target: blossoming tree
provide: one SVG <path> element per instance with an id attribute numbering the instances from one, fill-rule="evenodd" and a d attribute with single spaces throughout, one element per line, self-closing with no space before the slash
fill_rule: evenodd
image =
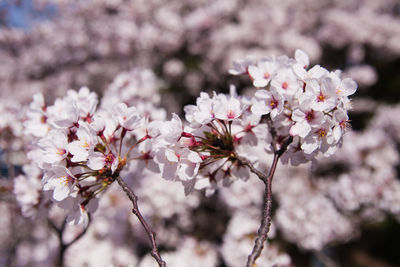
<path id="1" fill-rule="evenodd" d="M 152 249 L 151 254 L 160 266 L 166 265 L 157 248 L 155 234 L 139 210 L 138 197 L 124 180 L 127 169 L 135 168 L 137 176 L 145 169 L 160 173 L 162 178 L 183 184 L 186 195 L 195 190 L 204 190 L 210 196 L 220 184 L 228 186 L 238 179 L 247 180 L 253 172 L 265 185 L 262 218 L 252 251 L 248 257 L 246 266 L 252 267 L 260 255 L 268 235 L 271 222 L 272 198 L 272 182 L 279 160 L 285 164 L 297 165 L 316 160 L 317 155 L 331 156 L 341 144 L 342 137 L 349 125 L 347 112 L 351 107 L 349 96 L 356 92 L 357 84 L 349 78 L 342 78 L 340 71 L 331 72 L 320 66 L 309 67 L 309 57 L 302 51 L 297 49 L 294 59 L 283 56 L 262 58 L 258 60 L 248 59 L 235 62 L 231 74 L 238 75 L 245 74 L 249 76 L 257 90 L 253 97 L 239 96 L 232 85 L 230 95 L 201 93 L 195 104 L 184 107 L 186 123 L 174 113 L 171 120 L 165 121 L 154 113 L 154 105 L 129 107 L 124 103 L 98 107 L 98 96 L 85 87 L 77 92 L 70 90 L 65 97 L 57 99 L 53 105 L 46 105 L 42 94 L 35 95 L 28 111 L 25 123 L 26 133 L 32 136 L 33 146 L 27 157 L 41 170 L 43 189 L 54 203 L 65 210 L 68 215 L 66 221 L 87 225 L 90 221 L 89 214 L 97 209 L 99 197 L 116 181 L 129 198 L 133 206 L 132 212 L 139 220 L 148 235 Z M 252 150 L 256 145 L 263 147 L 266 154 L 273 154 L 273 159 L 268 172 L 258 168 L 259 159 L 252 155 Z"/>

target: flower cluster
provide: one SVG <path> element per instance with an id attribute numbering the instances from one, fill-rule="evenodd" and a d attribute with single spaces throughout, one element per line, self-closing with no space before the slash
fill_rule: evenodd
<path id="1" fill-rule="evenodd" d="M 265 141 L 268 136 L 266 126 L 259 123 L 261 116 L 253 114 L 249 109 L 252 100 L 244 97 L 238 97 L 233 87 L 230 95 L 214 93 L 212 97 L 202 92 L 195 105 L 185 106 L 186 118 L 190 125 L 183 126 L 180 118 L 175 113 L 171 120 L 161 124 L 160 131 L 163 144 L 158 150 L 154 159 L 159 164 L 163 178 L 179 180 L 184 184 L 186 194 L 195 189 L 207 188 L 208 193 L 213 192 L 218 182 L 228 185 L 236 178 L 246 180 L 249 176 L 249 170 L 237 159 L 236 154 L 244 151 L 248 147 L 256 145 L 261 140 Z"/>
<path id="2" fill-rule="evenodd" d="M 303 51 L 297 49 L 294 60 L 285 56 L 265 58 L 255 61 L 247 59 L 234 64 L 235 68 L 231 73 L 236 74 L 246 73 L 253 79 L 253 85 L 259 89 L 252 98 L 237 96 L 233 87 L 230 95 L 201 93 L 195 105 L 189 105 L 184 108 L 189 125 L 183 126 L 181 119 L 174 114 L 172 120 L 161 124 L 160 129 L 162 144 L 156 152 L 155 161 L 159 164 L 163 178 L 182 181 L 188 194 L 191 190 L 207 188 L 211 193 L 218 182 L 222 181 L 224 185 L 229 185 L 236 176 L 245 180 L 249 177 L 249 171 L 237 157 L 238 153 L 251 160 L 251 149 L 246 149 L 246 145 L 263 144 L 268 152 L 275 152 L 282 148 L 285 143 L 291 142 L 282 158 L 283 162 L 296 165 L 310 161 L 320 152 L 327 156 L 331 155 L 341 143 L 342 136 L 348 126 L 347 110 L 351 107 L 348 96 L 354 93 L 357 87 L 356 83 L 349 78 L 341 79 L 339 71 L 331 72 L 317 65 L 308 70 L 309 58 Z"/>
<path id="3" fill-rule="evenodd" d="M 234 63 L 234 68 L 230 72 L 234 74 L 248 74 L 252 80 L 254 86 L 258 89 L 255 95 L 256 101 L 251 107 L 251 111 L 258 116 L 267 115 L 270 127 L 274 129 L 274 134 L 278 143 L 284 140 L 287 135 L 294 138 L 287 151 L 282 157 L 282 161 L 294 165 L 307 162 L 315 157 L 320 152 L 327 156 L 332 155 L 341 141 L 341 137 L 349 125 L 347 111 L 351 106 L 348 96 L 353 94 L 357 88 L 357 84 L 350 78 L 341 78 L 340 71 L 330 72 L 319 65 L 309 68 L 309 58 L 302 50 L 296 50 L 294 60 L 285 56 L 263 58 L 257 61 L 249 59 L 239 61 Z"/>
<path id="4" fill-rule="evenodd" d="M 85 223 L 87 219 L 87 211 L 94 211 L 97 207 L 98 200 L 97 196 L 113 182 L 127 163 L 133 159 L 146 161 L 150 158 L 145 152 L 134 158 L 128 158 L 132 150 L 137 146 L 139 151 L 146 149 L 148 145 L 142 146 L 138 144 L 146 141 L 151 134 L 146 127 L 150 124 L 148 119 L 141 116 L 135 107 L 128 107 L 125 103 L 120 103 L 109 109 L 100 109 L 96 110 L 98 101 L 96 93 L 90 92 L 88 88 L 82 88 L 77 92 L 70 90 L 66 97 L 56 100 L 53 106 L 46 106 L 42 95 L 35 95 L 27 115 L 28 119 L 25 123 L 25 131 L 40 137 L 34 149 L 29 152 L 28 157 L 44 171 L 42 180 L 43 190 L 51 192 L 51 198 L 59 206 L 68 211 L 68 220 L 77 223 Z M 141 135 L 139 139 L 137 135 Z"/>

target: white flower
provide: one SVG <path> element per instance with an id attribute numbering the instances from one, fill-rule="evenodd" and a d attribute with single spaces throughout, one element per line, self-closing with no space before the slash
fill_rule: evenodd
<path id="1" fill-rule="evenodd" d="M 151 171 L 156 173 L 160 171 L 158 164 L 153 160 L 153 159 L 155 155 L 155 150 L 153 146 L 153 143 L 151 139 L 146 139 L 138 145 L 138 149 L 133 152 L 131 156 L 133 158 L 138 159 L 136 170 L 136 171 L 140 173 L 145 167 Z"/>
<path id="2" fill-rule="evenodd" d="M 129 131 L 133 130 L 139 126 L 140 126 L 141 122 L 141 118 L 135 107 L 130 107 L 128 108 L 126 104 L 122 103 L 120 103 L 114 107 L 114 115 L 115 117 L 123 128 Z"/>
<path id="3" fill-rule="evenodd" d="M 68 143 L 68 139 L 66 133 L 62 130 L 51 130 L 45 138 L 43 138 L 39 141 L 38 145 L 43 150 L 43 162 L 49 163 L 51 164 L 58 163 L 67 157 L 68 151 L 67 147 Z"/>
<path id="4" fill-rule="evenodd" d="M 182 134 L 183 130 L 183 128 L 181 120 L 178 115 L 177 116 L 174 112 L 172 119 L 169 121 L 165 122 L 160 125 L 160 132 L 162 137 L 169 143 L 173 143 L 177 142 L 180 138 Z"/>
<path id="5" fill-rule="evenodd" d="M 187 121 L 191 123 L 198 123 L 201 125 L 206 124 L 213 120 L 214 118 L 213 105 L 213 101 L 207 93 L 201 92 L 199 97 L 197 98 L 196 102 L 196 106 L 194 105 L 188 105 L 184 107 L 185 115 Z"/>
<path id="6" fill-rule="evenodd" d="M 194 178 L 197 174 L 200 164 L 202 160 L 198 153 L 190 150 L 188 148 L 184 148 L 178 152 L 181 154 L 179 154 L 180 164 L 177 174 L 181 180 L 189 180 Z"/>
<path id="7" fill-rule="evenodd" d="M 86 87 L 83 87 L 77 92 L 73 90 L 69 90 L 67 93 L 67 97 L 68 97 L 77 104 L 76 105 L 76 106 L 79 112 L 79 115 L 83 118 L 88 118 L 93 114 L 96 109 L 96 108 L 98 101 L 96 93 L 92 92 Z"/>
<path id="8" fill-rule="evenodd" d="M 61 201 L 68 197 L 72 192 L 74 188 L 77 178 L 72 174 L 70 170 L 65 167 L 61 166 L 55 166 L 50 169 L 46 171 L 43 180 L 44 185 L 42 189 L 46 191 L 50 190 L 54 191 L 52 196 L 55 201 Z"/>
<path id="9" fill-rule="evenodd" d="M 114 173 L 118 166 L 118 159 L 111 153 L 102 153 L 95 151 L 90 153 L 89 152 L 87 166 L 93 170 L 99 170 L 106 166 L 110 168 L 112 172 L 113 173 Z"/>
<path id="10" fill-rule="evenodd" d="M 72 162 L 77 162 L 86 161 L 90 152 L 92 152 L 95 146 L 98 142 L 97 141 L 97 135 L 95 131 L 91 128 L 91 126 L 86 123 L 82 123 L 78 129 L 76 135 L 77 133 L 78 140 L 68 144 L 67 149 L 68 147 L 68 151 L 74 156 L 71 159 Z"/>
<path id="11" fill-rule="evenodd" d="M 307 83 L 309 80 L 314 79 L 319 79 L 329 72 L 324 68 L 318 65 L 313 66 L 312 68 L 307 71 L 301 64 L 294 64 L 292 68 L 294 72 L 302 81 Z"/>
<path id="12" fill-rule="evenodd" d="M 293 136 L 299 135 L 297 136 L 303 137 L 307 136 L 310 131 L 312 127 L 317 127 L 323 123 L 325 119 L 323 112 L 314 110 L 310 108 L 310 101 L 304 101 L 302 106 L 301 106 L 292 113 L 292 119 L 295 123 L 290 129 L 290 134 Z"/>
<path id="13" fill-rule="evenodd" d="M 328 137 L 332 134 L 332 129 L 331 129 L 333 124 L 331 120 L 326 120 L 324 123 L 317 128 L 313 129 L 310 134 L 306 137 L 305 137 L 301 147 L 306 154 L 310 154 L 316 150 L 316 149 L 320 148 L 322 152 L 326 152 L 329 148 L 330 145 L 329 145 L 327 141 Z"/>
<path id="14" fill-rule="evenodd" d="M 79 111 L 76 105 L 76 102 L 72 101 L 69 99 L 56 99 L 54 105 L 47 107 L 47 111 L 49 119 L 49 123 L 56 128 L 68 128 L 73 126 L 77 124 L 80 118 Z"/>
<path id="15" fill-rule="evenodd" d="M 231 121 L 238 118 L 241 115 L 244 108 L 241 104 L 241 102 L 236 98 L 232 96 L 228 98 L 224 95 L 221 94 L 216 97 L 216 99 L 213 104 L 213 109 L 215 114 L 215 118 L 226 121 Z"/>
<path id="16" fill-rule="evenodd" d="M 177 149 L 179 148 L 167 148 L 161 147 L 156 153 L 154 159 L 160 166 L 162 175 L 165 179 L 169 180 L 173 180 L 177 178 L 183 181 L 192 179 L 197 174 L 200 164 L 202 160 L 198 153 L 191 151 L 187 148 Z"/>
<path id="17" fill-rule="evenodd" d="M 230 68 L 229 73 L 233 75 L 237 75 L 247 73 L 247 70 L 250 65 L 254 65 L 255 61 L 253 58 L 249 57 L 245 58 L 247 59 L 241 60 L 237 60 L 233 62 L 233 69 L 231 69 Z"/>
<path id="18" fill-rule="evenodd" d="M 32 135 L 36 137 L 45 137 L 50 130 L 49 126 L 46 121 L 47 121 L 47 117 L 41 113 L 34 111 L 27 111 L 27 115 L 28 119 L 23 123 L 25 129 L 24 130 L 25 135 Z"/>
<path id="19" fill-rule="evenodd" d="M 297 78 L 294 74 L 291 68 L 280 68 L 272 79 L 271 84 L 271 86 L 274 86 L 277 90 L 278 92 L 287 97 L 293 97 L 298 91 L 302 89 L 303 85 L 303 83 L 299 80 Z"/>
<path id="20" fill-rule="evenodd" d="M 38 113 L 42 113 L 44 112 L 46 108 L 44 98 L 42 94 L 40 93 L 38 93 L 33 95 L 33 100 L 30 104 L 29 107 L 31 111 L 40 112 Z"/>
<path id="21" fill-rule="evenodd" d="M 309 58 L 307 54 L 303 51 L 299 49 L 296 49 L 295 54 L 295 58 L 298 64 L 303 66 L 304 69 L 307 69 L 309 64 Z"/>
<path id="22" fill-rule="evenodd" d="M 332 135 L 330 139 L 327 141 L 331 144 L 336 144 L 340 141 L 342 136 L 346 130 L 350 127 L 349 122 L 349 118 L 347 114 L 344 110 L 340 109 L 338 109 L 334 111 L 333 116 L 335 124 L 333 128 Z"/>
<path id="23" fill-rule="evenodd" d="M 252 105 L 251 110 L 254 114 L 259 115 L 269 114 L 270 113 L 272 119 L 273 119 L 283 111 L 284 104 L 284 100 L 282 96 L 276 91 L 274 87 L 271 87 L 270 91 L 262 90 L 258 90 L 255 95 L 258 100 L 262 100 L 263 101 L 259 101 Z"/>
<path id="24" fill-rule="evenodd" d="M 175 180 L 178 167 L 179 158 L 174 150 L 167 148 L 163 147 L 158 150 L 155 154 L 154 160 L 159 164 L 161 171 L 162 176 L 164 179 L 171 180 Z"/>
<path id="25" fill-rule="evenodd" d="M 107 140 L 109 140 L 111 136 L 112 137 L 116 130 L 118 126 L 118 122 L 115 117 L 112 116 L 110 112 L 102 110 L 103 111 L 98 111 L 93 117 L 92 123 L 90 124 L 93 129 L 97 134 L 97 135 L 102 136 Z"/>
<path id="26" fill-rule="evenodd" d="M 298 98 L 301 103 L 304 101 L 311 101 L 311 105 L 310 103 L 311 108 L 317 111 L 325 111 L 327 112 L 333 109 L 336 105 L 336 96 L 332 82 L 330 78 L 325 78 L 321 80 L 321 86 L 318 81 L 314 79 L 307 82 L 305 89 L 305 93 L 304 93 Z"/>
<path id="27" fill-rule="evenodd" d="M 270 81 L 275 74 L 276 71 L 278 67 L 277 63 L 275 61 L 267 59 L 265 59 L 257 62 L 257 66 L 253 65 L 248 66 L 248 71 L 250 76 L 253 80 L 253 85 L 256 87 L 263 87 L 267 86 Z"/>

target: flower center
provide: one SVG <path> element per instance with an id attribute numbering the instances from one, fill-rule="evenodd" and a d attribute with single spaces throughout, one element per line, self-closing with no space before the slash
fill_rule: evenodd
<path id="1" fill-rule="evenodd" d="M 321 102 L 325 101 L 326 98 L 325 95 L 321 94 L 323 93 L 321 91 L 317 98 L 317 102 Z"/>
<path id="2" fill-rule="evenodd" d="M 107 164 L 111 164 L 114 160 L 114 156 L 112 154 L 108 154 L 105 158 L 106 165 Z"/>
<path id="3" fill-rule="evenodd" d="M 315 117 L 314 114 L 315 113 L 311 110 L 312 111 L 307 112 L 305 117 L 308 122 L 312 121 Z"/>
<path id="4" fill-rule="evenodd" d="M 274 99 L 272 101 L 271 99 L 270 106 L 273 110 L 274 109 L 277 108 L 278 104 L 278 101 Z"/>
<path id="5" fill-rule="evenodd" d="M 326 133 L 327 134 L 325 129 L 319 129 L 318 132 L 319 137 L 322 138 L 326 137 Z"/>
<path id="6" fill-rule="evenodd" d="M 230 110 L 229 111 L 227 115 L 227 118 L 230 119 L 234 119 L 235 118 L 235 114 L 234 111 Z"/>

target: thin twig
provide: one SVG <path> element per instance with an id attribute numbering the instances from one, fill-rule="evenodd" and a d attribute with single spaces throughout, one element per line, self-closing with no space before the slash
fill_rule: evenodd
<path id="1" fill-rule="evenodd" d="M 133 206 L 132 213 L 137 217 L 144 228 L 147 234 L 151 244 L 152 249 L 151 254 L 152 256 L 157 262 L 160 267 L 165 267 L 166 265 L 165 261 L 163 261 L 158 251 L 158 250 L 155 238 L 156 236 L 155 232 L 153 232 L 149 226 L 140 212 L 138 206 L 137 202 L 138 198 L 129 187 L 123 179 L 119 176 L 117 176 L 116 179 L 118 183 L 131 201 Z"/>
<path id="2" fill-rule="evenodd" d="M 50 219 L 48 219 L 48 223 L 51 228 L 55 231 L 59 240 L 59 251 L 57 260 L 56 265 L 58 267 L 63 267 L 64 265 L 64 258 L 66 250 L 73 244 L 85 235 L 89 227 L 91 222 L 91 217 L 89 213 L 88 215 L 88 223 L 87 225 L 81 233 L 74 238 L 74 239 L 67 243 L 64 243 L 63 238 L 64 232 L 66 225 L 66 218 L 63 222 L 60 228 L 58 228 L 54 222 Z"/>
<path id="3" fill-rule="evenodd" d="M 253 249 L 251 253 L 248 257 L 246 267 L 253 267 L 257 258 L 259 257 L 264 246 L 264 242 L 266 241 L 270 227 L 271 223 L 272 197 L 272 181 L 277 165 L 279 158 L 278 154 L 275 153 L 271 168 L 265 180 L 265 175 L 262 177 L 258 177 L 265 182 L 266 186 L 264 194 L 264 202 L 262 216 L 261 224 L 259 228 Z"/>
<path id="4" fill-rule="evenodd" d="M 256 260 L 260 255 L 264 246 L 264 243 L 268 237 L 268 233 L 270 228 L 272 216 L 271 212 L 272 210 L 272 182 L 274 174 L 276 170 L 277 164 L 281 155 L 285 152 L 290 143 L 292 142 L 293 138 L 289 137 L 282 145 L 278 151 L 275 151 L 273 161 L 269 171 L 268 176 L 257 170 L 251 162 L 244 158 L 237 155 L 235 155 L 238 160 L 243 164 L 249 167 L 250 171 L 257 175 L 264 183 L 265 185 L 263 204 L 262 218 L 253 249 L 251 253 L 248 257 L 246 267 L 254 267 Z"/>
<path id="5" fill-rule="evenodd" d="M 268 178 L 266 174 L 256 169 L 252 163 L 245 158 L 242 157 L 236 154 L 235 157 L 240 163 L 248 167 L 252 173 L 256 174 L 258 178 L 266 184 L 267 184 L 267 178 Z"/>

